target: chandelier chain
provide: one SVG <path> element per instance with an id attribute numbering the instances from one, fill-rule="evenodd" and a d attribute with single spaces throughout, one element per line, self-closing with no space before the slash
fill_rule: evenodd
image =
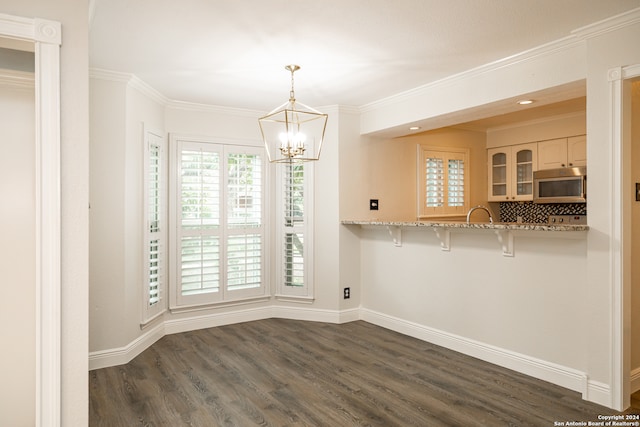
<path id="1" fill-rule="evenodd" d="M 290 102 L 295 102 L 294 83 L 294 73 L 296 70 L 295 66 L 290 66 L 291 78 Z"/>

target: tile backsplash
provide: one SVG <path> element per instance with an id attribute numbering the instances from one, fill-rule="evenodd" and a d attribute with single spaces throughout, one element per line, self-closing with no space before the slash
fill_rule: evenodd
<path id="1" fill-rule="evenodd" d="M 523 223 L 547 223 L 549 215 L 587 215 L 586 203 L 549 204 L 536 204 L 532 202 L 501 202 L 499 210 L 501 222 L 517 222 L 519 218 Z"/>

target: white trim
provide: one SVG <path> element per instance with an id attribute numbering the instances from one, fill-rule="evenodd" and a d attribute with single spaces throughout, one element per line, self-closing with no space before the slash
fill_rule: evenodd
<path id="1" fill-rule="evenodd" d="M 94 370 L 128 363 L 164 336 L 172 334 L 245 322 L 261 320 L 272 318 L 278 318 L 333 323 L 344 323 L 359 320 L 359 308 L 342 311 L 279 306 L 264 306 L 262 307 L 248 308 L 220 313 L 212 313 L 196 316 L 167 320 L 156 325 L 127 345 L 122 347 L 92 352 L 89 355 L 89 369 Z"/>
<path id="2" fill-rule="evenodd" d="M 630 404 L 630 389 L 631 385 L 630 364 L 630 307 L 629 298 L 631 285 L 629 281 L 631 266 L 629 260 L 629 241 L 625 233 L 625 189 L 624 174 L 626 169 L 625 162 L 624 99 L 624 80 L 640 76 L 640 63 L 631 66 L 608 69 L 610 105 L 609 131 L 612 178 L 609 201 L 611 222 L 609 237 L 610 252 L 611 324 L 610 375 L 611 399 L 607 406 L 617 410 L 625 410 Z"/>
<path id="3" fill-rule="evenodd" d="M 611 300 L 610 314 L 611 318 L 611 353 L 610 382 L 612 390 L 611 400 L 607 406 L 622 411 L 630 402 L 628 390 L 623 367 L 625 359 L 624 343 L 623 290 L 624 284 L 622 278 L 623 271 L 622 263 L 623 253 L 622 218 L 623 212 L 621 195 L 622 195 L 622 149 L 622 76 L 621 67 L 609 70 L 608 77 L 610 84 L 610 136 L 611 140 L 610 149 L 611 167 L 612 175 L 609 201 L 611 222 L 609 231 Z"/>
<path id="4" fill-rule="evenodd" d="M 61 26 L 59 22 L 0 14 L 0 36 L 34 42 L 35 70 L 36 129 L 35 137 L 36 157 L 36 363 L 36 426 L 59 426 L 61 421 L 61 309 L 60 305 L 61 291 L 60 165 L 60 60 Z"/>
<path id="5" fill-rule="evenodd" d="M 4 85 L 12 87 L 21 88 L 27 89 L 32 91 L 35 87 L 35 75 L 33 72 L 29 72 L 19 71 L 7 69 L 0 69 L 0 85 Z"/>
<path id="6" fill-rule="evenodd" d="M 632 370 L 630 374 L 630 393 L 632 394 L 640 390 L 640 368 L 635 368 L 637 369 Z"/>
<path id="7" fill-rule="evenodd" d="M 525 62 L 532 61 L 559 52 L 572 49 L 582 44 L 582 41 L 577 40 L 575 36 L 569 36 L 564 38 L 539 46 L 517 54 L 452 75 L 443 78 L 420 86 L 364 105 L 360 107 L 360 112 L 365 113 L 399 103 L 428 95 L 429 91 L 434 87 L 438 87 L 447 86 L 455 83 L 487 74 L 506 67 Z"/>
<path id="8" fill-rule="evenodd" d="M 133 74 L 113 71 L 101 69 L 91 68 L 89 71 L 89 77 L 91 78 L 109 81 L 127 83 L 134 77 Z"/>
<path id="9" fill-rule="evenodd" d="M 37 411 L 36 425 L 59 426 L 61 421 L 61 267 L 60 168 L 60 48 L 59 44 L 61 27 L 59 23 L 47 22 L 35 20 L 38 30 L 44 33 L 35 44 L 36 106 L 36 152 L 38 167 L 36 188 L 38 228 L 37 248 L 40 258 L 38 262 L 38 314 L 37 327 L 38 335 L 37 358 L 39 359 L 36 403 Z"/>
<path id="10" fill-rule="evenodd" d="M 355 309 L 344 311 L 327 309 L 309 308 L 297 306 L 272 306 L 272 317 L 277 318 L 308 321 L 331 323 L 337 324 L 359 319 L 359 309 Z M 357 315 L 357 319 L 351 319 L 355 311 Z"/>
<path id="11" fill-rule="evenodd" d="M 145 328 L 155 319 L 167 311 L 168 303 L 169 261 L 168 228 L 169 224 L 168 215 L 168 180 L 169 154 L 167 137 L 164 132 L 149 128 L 146 124 L 142 123 L 141 143 L 143 163 L 141 180 L 143 191 L 143 196 L 141 202 L 141 209 L 142 217 L 140 221 L 144 235 L 144 241 L 142 251 L 142 257 L 145 267 L 141 279 L 141 300 L 140 327 Z M 156 239 L 160 241 L 159 245 L 162 249 L 158 258 L 159 268 L 159 300 L 156 307 L 149 307 L 149 252 L 151 237 L 149 229 L 149 168 L 151 139 L 153 136 L 159 140 L 160 154 L 160 186 L 161 190 L 160 211 L 160 232 L 156 233 Z"/>
<path id="12" fill-rule="evenodd" d="M 89 77 L 95 79 L 125 83 L 127 86 L 136 90 L 151 100 L 165 107 L 168 106 L 171 100 L 145 82 L 133 74 L 102 69 L 94 68 L 89 69 Z"/>
<path id="13" fill-rule="evenodd" d="M 586 373 L 581 371 L 501 348 L 436 329 L 363 308 L 360 312 L 360 319 L 382 327 L 474 357 L 482 360 L 491 363 L 582 393 L 583 398 L 601 404 L 607 404 L 609 397 L 609 389 L 605 384 L 590 381 Z"/>
<path id="14" fill-rule="evenodd" d="M 203 104 L 174 100 L 170 100 L 166 108 L 195 112 L 201 112 L 235 116 L 253 118 L 257 119 L 266 113 L 262 111 L 238 108 L 213 105 Z"/>
<path id="15" fill-rule="evenodd" d="M 150 329 L 127 345 L 126 346 L 107 350 L 92 352 L 89 355 L 89 370 L 93 370 L 98 369 L 125 364 L 129 362 L 160 339 L 165 335 L 165 327 L 164 323 L 160 323 Z"/>
<path id="16" fill-rule="evenodd" d="M 250 297 L 226 301 L 222 301 L 211 303 L 187 305 L 178 306 L 174 307 L 170 307 L 169 311 L 173 314 L 188 313 L 211 310 L 243 305 L 254 304 L 260 302 L 267 302 L 272 298 L 268 295 L 262 295 L 260 296 Z"/>
<path id="17" fill-rule="evenodd" d="M 57 22 L 0 15 L 0 35 L 35 41 L 36 143 L 36 318 L 36 426 L 60 426 L 60 385 L 61 365 L 60 343 L 61 339 L 60 322 L 60 171 L 60 83 L 59 46 L 61 38 L 61 26 Z"/>
<path id="18" fill-rule="evenodd" d="M 315 299 L 314 286 L 315 271 L 314 266 L 315 229 L 314 224 L 315 162 L 304 162 L 291 164 L 273 165 L 276 169 L 276 209 L 275 240 L 276 244 L 275 257 L 275 264 L 277 268 L 275 276 L 276 284 L 276 293 L 279 300 L 284 301 L 288 298 L 292 301 L 302 303 L 311 302 Z M 302 225 L 285 226 L 285 168 L 295 164 L 303 166 L 303 197 L 304 201 L 303 212 L 304 217 Z M 284 240 L 287 232 L 296 233 L 302 232 L 303 238 L 304 286 L 298 287 L 286 286 L 284 269 L 285 259 L 285 247 Z"/>
<path id="19" fill-rule="evenodd" d="M 600 36 L 609 32 L 615 31 L 630 25 L 640 22 L 640 8 L 636 8 L 591 24 L 579 28 L 572 31 L 572 34 L 582 39 L 586 39 Z"/>

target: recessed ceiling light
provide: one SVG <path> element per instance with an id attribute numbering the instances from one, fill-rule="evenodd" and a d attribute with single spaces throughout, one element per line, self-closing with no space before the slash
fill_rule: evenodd
<path id="1" fill-rule="evenodd" d="M 520 100 L 516 102 L 520 105 L 528 105 L 533 103 L 535 101 L 528 99 L 523 99 L 525 100 Z"/>
<path id="2" fill-rule="evenodd" d="M 408 129 L 412 131 L 413 131 L 421 129 L 421 127 L 417 126 L 413 126 Z"/>

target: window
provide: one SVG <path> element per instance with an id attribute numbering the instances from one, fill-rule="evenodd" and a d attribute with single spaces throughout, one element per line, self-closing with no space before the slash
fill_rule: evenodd
<path id="1" fill-rule="evenodd" d="M 278 182 L 280 182 L 278 218 L 279 253 L 280 267 L 278 277 L 278 296 L 285 297 L 313 298 L 312 276 L 313 278 L 312 259 L 311 212 L 312 167 L 311 163 L 284 163 L 278 170 Z"/>
<path id="2" fill-rule="evenodd" d="M 166 303 L 164 298 L 166 278 L 166 228 L 167 223 L 166 186 L 165 142 L 164 138 L 154 133 L 145 131 L 144 173 L 145 178 L 144 193 L 145 244 L 144 255 L 146 266 L 144 273 L 142 324 L 146 324 L 164 312 L 166 308 Z"/>
<path id="3" fill-rule="evenodd" d="M 454 148 L 436 148 L 419 145 L 418 188 L 419 217 L 463 215 L 468 211 L 469 200 L 468 193 L 468 164 L 469 150 Z"/>
<path id="4" fill-rule="evenodd" d="M 265 295 L 266 287 L 264 281 L 264 249 L 265 245 L 264 218 L 264 169 L 263 152 L 261 148 L 220 144 L 207 142 L 172 139 L 172 171 L 176 172 L 172 179 L 172 211 L 171 230 L 173 234 L 172 263 L 175 267 L 172 285 L 172 307 L 184 307 L 209 304 Z"/>

